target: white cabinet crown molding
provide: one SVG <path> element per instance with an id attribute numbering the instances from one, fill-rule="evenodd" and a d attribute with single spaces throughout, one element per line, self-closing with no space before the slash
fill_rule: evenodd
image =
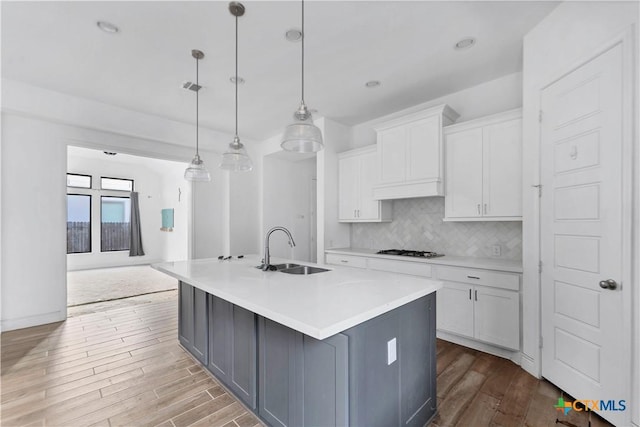
<path id="1" fill-rule="evenodd" d="M 514 109 L 466 121 L 448 125 L 445 125 L 443 129 L 445 135 L 466 130 L 472 129 L 483 126 L 487 126 L 511 120 L 522 118 L 522 107 Z"/>
<path id="2" fill-rule="evenodd" d="M 416 112 L 400 117 L 383 122 L 372 128 L 377 132 L 416 121 L 436 114 L 442 114 L 443 118 L 443 126 L 447 126 L 456 121 L 460 116 L 458 113 L 446 104 L 442 104 L 437 106 Z"/>

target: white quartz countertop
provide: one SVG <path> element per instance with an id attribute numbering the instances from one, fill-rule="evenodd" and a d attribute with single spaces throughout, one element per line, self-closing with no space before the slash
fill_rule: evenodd
<path id="1" fill-rule="evenodd" d="M 252 255 L 241 259 L 222 260 L 210 259 L 162 263 L 151 265 L 156 269 L 211 294 L 314 338 L 322 340 L 438 290 L 442 287 L 442 282 L 414 276 L 356 269 L 338 266 L 321 266 L 331 270 L 311 275 L 296 275 L 273 271 L 264 272 L 254 267 L 260 264 L 260 257 Z M 299 264 L 319 266 L 316 264 L 272 258 L 271 264 L 294 262 Z"/>
<path id="2" fill-rule="evenodd" d="M 326 253 L 372 257 L 424 263 L 463 267 L 504 271 L 506 272 L 523 273 L 522 261 L 507 260 L 496 258 L 463 257 L 459 256 L 445 256 L 433 258 L 421 258 L 392 255 L 385 255 L 375 254 L 379 250 L 362 248 L 337 248 L 333 249 L 327 249 Z"/>

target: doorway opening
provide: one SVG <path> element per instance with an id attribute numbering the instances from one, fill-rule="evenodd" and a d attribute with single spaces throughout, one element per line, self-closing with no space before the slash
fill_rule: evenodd
<path id="1" fill-rule="evenodd" d="M 149 264 L 188 259 L 189 237 L 189 221 L 191 214 L 191 187 L 183 178 L 185 163 L 70 146 L 67 150 L 67 303 L 70 316 L 99 310 L 103 302 L 123 300 L 122 304 L 130 304 L 125 299 L 137 297 L 136 304 L 143 295 L 156 302 L 158 293 L 177 293 L 177 281 L 151 268 Z M 142 245 L 140 249 L 132 235 L 141 237 Z"/>

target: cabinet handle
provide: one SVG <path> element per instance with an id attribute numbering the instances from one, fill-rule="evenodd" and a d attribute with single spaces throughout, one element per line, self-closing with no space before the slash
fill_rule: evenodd
<path id="1" fill-rule="evenodd" d="M 469 299 L 472 300 L 472 290 L 470 287 L 469 292 Z"/>
<path id="2" fill-rule="evenodd" d="M 478 215 L 482 214 L 481 213 L 481 209 L 480 204 L 477 204 Z"/>
<path id="3" fill-rule="evenodd" d="M 357 217 L 357 212 L 354 208 L 354 218 Z"/>
<path id="4" fill-rule="evenodd" d="M 475 279 L 479 280 L 480 278 L 476 276 L 472 276 L 468 275 L 467 278 L 474 279 Z"/>
<path id="5" fill-rule="evenodd" d="M 358 208 L 357 212 L 357 216 L 359 219 L 360 215 L 360 211 Z"/>
<path id="6" fill-rule="evenodd" d="M 478 295 L 477 290 L 473 291 L 475 292 L 475 301 L 478 301 Z"/>
<path id="7" fill-rule="evenodd" d="M 485 202 L 484 207 L 484 213 L 486 216 L 487 212 L 487 205 Z"/>

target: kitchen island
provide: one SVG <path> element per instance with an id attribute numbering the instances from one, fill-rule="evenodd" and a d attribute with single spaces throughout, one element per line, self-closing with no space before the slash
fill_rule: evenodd
<path id="1" fill-rule="evenodd" d="M 345 425 L 361 426 L 424 425 L 435 413 L 435 291 L 441 287 L 441 282 L 413 276 L 337 267 L 310 276 L 258 270 L 259 256 L 250 256 L 242 259 L 183 261 L 153 265 L 157 269 L 180 280 L 179 340 L 184 347 L 266 423 L 276 426 Z M 274 259 L 272 264 L 288 262 Z"/>

